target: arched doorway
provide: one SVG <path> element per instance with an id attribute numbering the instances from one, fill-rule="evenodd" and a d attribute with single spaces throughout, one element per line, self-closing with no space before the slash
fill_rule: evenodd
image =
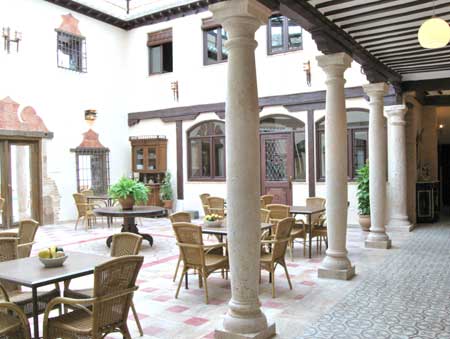
<path id="1" fill-rule="evenodd" d="M 277 114 L 263 117 L 260 122 L 261 167 L 261 193 L 274 195 L 274 203 L 292 204 L 292 181 L 305 181 L 306 177 L 306 161 L 305 134 L 304 123 L 299 120 L 287 115 Z"/>

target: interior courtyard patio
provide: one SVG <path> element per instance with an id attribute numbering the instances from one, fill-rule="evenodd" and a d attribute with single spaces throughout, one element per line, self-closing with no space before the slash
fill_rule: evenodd
<path id="1" fill-rule="evenodd" d="M 450 0 L 1 0 L 0 7 L 3 46 L 0 61 L 0 339 L 199 338 L 234 339 L 294 338 L 329 339 L 450 339 L 450 27 Z"/>

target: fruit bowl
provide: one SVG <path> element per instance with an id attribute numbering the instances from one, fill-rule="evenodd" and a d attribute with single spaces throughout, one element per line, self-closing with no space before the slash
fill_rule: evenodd
<path id="1" fill-rule="evenodd" d="M 62 266 L 68 257 L 68 255 L 64 255 L 64 256 L 56 258 L 43 258 L 39 257 L 39 259 L 43 265 L 47 268 L 51 268 L 58 267 Z"/>
<path id="2" fill-rule="evenodd" d="M 208 221 L 205 220 L 204 222 L 204 226 L 207 227 L 222 227 L 222 220 Z"/>

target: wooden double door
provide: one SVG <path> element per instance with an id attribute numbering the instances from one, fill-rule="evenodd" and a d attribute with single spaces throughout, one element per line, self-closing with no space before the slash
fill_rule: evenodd
<path id="1" fill-rule="evenodd" d="M 1 227 L 6 228 L 16 226 L 20 220 L 32 218 L 40 222 L 41 218 L 41 150 L 40 141 L 36 140 L 10 139 L 0 139 L 0 192 L 1 196 L 5 201 L 2 212 Z"/>
<path id="2" fill-rule="evenodd" d="M 293 164 L 294 160 L 293 143 L 292 133 L 268 133 L 260 135 L 261 155 L 261 190 L 262 194 L 270 194 L 274 196 L 273 203 L 292 205 L 292 183 L 294 167 Z"/>

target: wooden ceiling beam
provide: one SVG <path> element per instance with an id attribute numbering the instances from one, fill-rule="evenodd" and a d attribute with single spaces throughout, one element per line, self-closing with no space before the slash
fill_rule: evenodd
<path id="1" fill-rule="evenodd" d="M 354 0 L 331 0 L 317 5 L 316 8 L 318 9 L 332 6 L 337 5 L 343 4 Z"/>
<path id="2" fill-rule="evenodd" d="M 380 41 L 393 38 L 398 38 L 411 35 L 417 35 L 418 29 L 410 30 L 409 29 L 405 32 L 401 33 L 395 32 L 396 33 L 389 32 L 393 34 L 388 34 L 374 38 L 363 40 L 365 39 L 360 40 L 360 36 L 355 39 L 361 44 L 366 46 L 366 47 L 371 45 L 364 45 L 366 44 Z M 372 45 L 375 46 L 376 44 Z M 388 32 L 384 32 L 387 33 L 389 33 Z M 384 43 L 379 43 L 382 44 Z"/>
<path id="3" fill-rule="evenodd" d="M 413 56 L 422 55 L 432 55 L 438 51 L 431 49 L 415 48 L 410 51 L 406 53 L 385 53 L 382 55 L 376 56 L 383 62 L 387 62 L 391 59 L 395 57 L 397 58 Z M 439 50 L 440 51 L 447 51 L 450 49 L 450 45 Z"/>
<path id="4" fill-rule="evenodd" d="M 422 80 L 418 81 L 406 81 L 402 82 L 402 87 L 403 91 L 429 91 L 446 90 L 450 90 L 450 78 L 443 78 L 441 79 Z"/>

